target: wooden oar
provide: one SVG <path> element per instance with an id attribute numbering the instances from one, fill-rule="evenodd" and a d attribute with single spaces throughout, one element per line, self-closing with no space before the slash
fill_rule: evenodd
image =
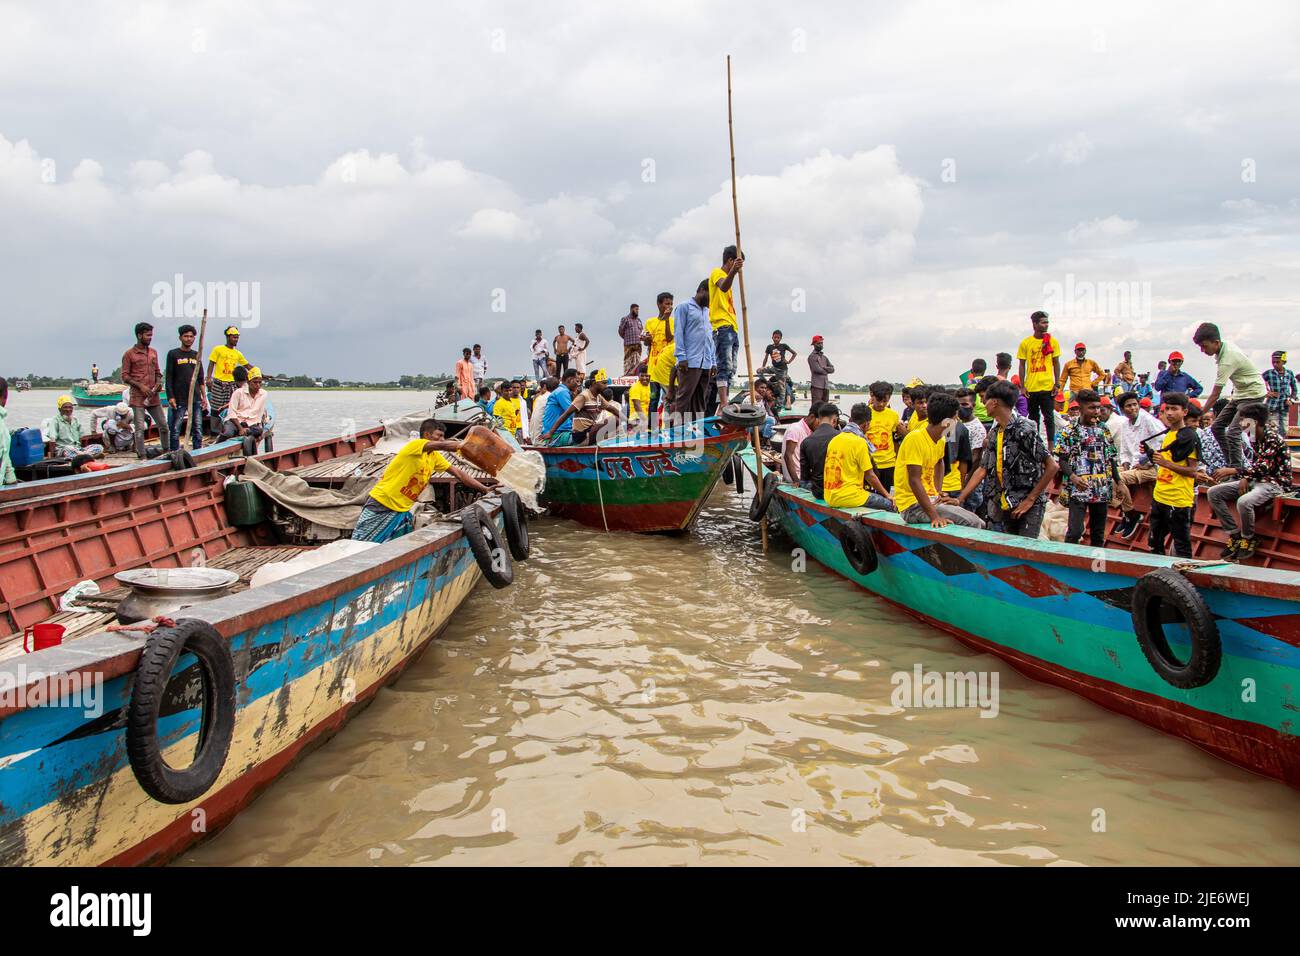
<path id="1" fill-rule="evenodd" d="M 727 54 L 727 96 L 731 183 L 737 254 L 743 259 L 737 197 L 732 98 L 731 57 Z M 743 337 L 751 404 L 757 405 L 749 335 L 743 266 L 738 274 L 741 304 Z M 755 425 L 752 435 L 756 466 L 756 486 L 755 493 L 761 495 L 763 483 L 763 465 L 760 428 Z M 763 553 L 768 551 L 767 523 L 765 514 L 760 522 Z"/>
<path id="2" fill-rule="evenodd" d="M 195 365 L 191 374 L 186 405 L 183 411 L 183 423 L 190 433 L 192 449 L 196 450 L 201 447 L 203 430 L 200 425 L 198 443 L 194 443 L 193 436 L 196 422 L 184 420 L 193 415 L 193 402 L 197 379 L 197 372 L 203 359 L 203 346 L 207 315 L 207 309 L 204 308 L 202 315 L 196 351 Z M 181 436 L 178 436 L 178 448 L 179 444 Z"/>

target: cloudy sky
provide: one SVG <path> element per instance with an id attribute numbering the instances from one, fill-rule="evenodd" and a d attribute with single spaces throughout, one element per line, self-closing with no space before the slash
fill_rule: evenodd
<path id="1" fill-rule="evenodd" d="M 0 2 L 0 373 L 84 374 L 92 360 L 111 370 L 131 340 L 130 326 L 162 310 L 160 341 L 170 347 L 174 322 L 156 299 L 158 282 L 238 282 L 259 304 L 242 341 L 251 359 L 271 371 L 372 379 L 449 369 L 464 344 L 482 342 L 496 372 L 525 371 L 533 328 L 584 322 L 602 365 L 617 363 L 616 322 L 633 300 L 649 310 L 659 290 L 688 296 L 731 239 L 724 55 L 734 55 L 737 157 L 750 324 L 757 342 L 779 326 L 802 354 L 812 333 L 825 334 L 839 380 L 953 379 L 973 356 L 1013 350 L 1033 309 L 1046 306 L 1067 346 L 1082 338 L 1106 367 L 1127 347 L 1149 368 L 1175 346 L 1191 353 L 1190 329 L 1210 319 L 1263 361 L 1273 348 L 1296 345 L 1300 270 L 1300 9 L 1293 3 L 710 3 L 664 0 L 654 3 L 73 3 Z M 1208 375 L 1210 363 L 1196 355 L 1188 369 Z"/>

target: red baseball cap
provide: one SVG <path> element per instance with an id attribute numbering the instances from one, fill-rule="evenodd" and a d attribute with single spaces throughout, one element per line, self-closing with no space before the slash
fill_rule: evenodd
<path id="1" fill-rule="evenodd" d="M 1086 350 L 1086 345 L 1081 342 L 1075 344 L 1074 348 L 1075 350 L 1084 349 Z"/>
<path id="2" fill-rule="evenodd" d="M 1111 400 L 1109 396 L 1103 395 L 1100 400 L 1102 405 L 1108 407 L 1112 404 Z"/>
<path id="3" fill-rule="evenodd" d="M 1144 397 L 1140 399 L 1140 407 L 1145 408 L 1150 408 L 1152 404 L 1150 397 Z"/>
<path id="4" fill-rule="evenodd" d="M 1184 360 L 1183 353 L 1176 351 L 1170 353 L 1168 360 L 1172 362 L 1176 360 L 1180 361 Z"/>
<path id="5" fill-rule="evenodd" d="M 824 341 L 823 336 L 819 335 L 814 335 L 811 342 L 815 343 Z"/>

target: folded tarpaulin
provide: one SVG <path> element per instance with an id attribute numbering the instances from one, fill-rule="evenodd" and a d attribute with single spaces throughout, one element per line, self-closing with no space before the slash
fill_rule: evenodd
<path id="1" fill-rule="evenodd" d="M 350 477 L 340 489 L 314 488 L 297 475 L 274 471 L 255 458 L 246 458 L 241 480 L 250 482 L 276 503 L 302 517 L 325 527 L 346 530 L 353 529 L 376 478 Z"/>

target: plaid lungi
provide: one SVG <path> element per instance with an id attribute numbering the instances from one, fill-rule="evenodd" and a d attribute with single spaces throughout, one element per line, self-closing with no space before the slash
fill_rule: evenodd
<path id="1" fill-rule="evenodd" d="M 369 498 L 363 507 L 352 535 L 352 540 L 379 542 L 389 541 L 409 533 L 413 530 L 414 520 L 410 511 L 402 512 L 394 511 Z"/>
<path id="2" fill-rule="evenodd" d="M 208 383 L 208 396 L 211 412 L 215 416 L 228 406 L 230 398 L 236 386 L 235 381 L 225 382 L 213 378 Z M 178 404 L 183 404 L 183 400 L 177 398 Z"/>

